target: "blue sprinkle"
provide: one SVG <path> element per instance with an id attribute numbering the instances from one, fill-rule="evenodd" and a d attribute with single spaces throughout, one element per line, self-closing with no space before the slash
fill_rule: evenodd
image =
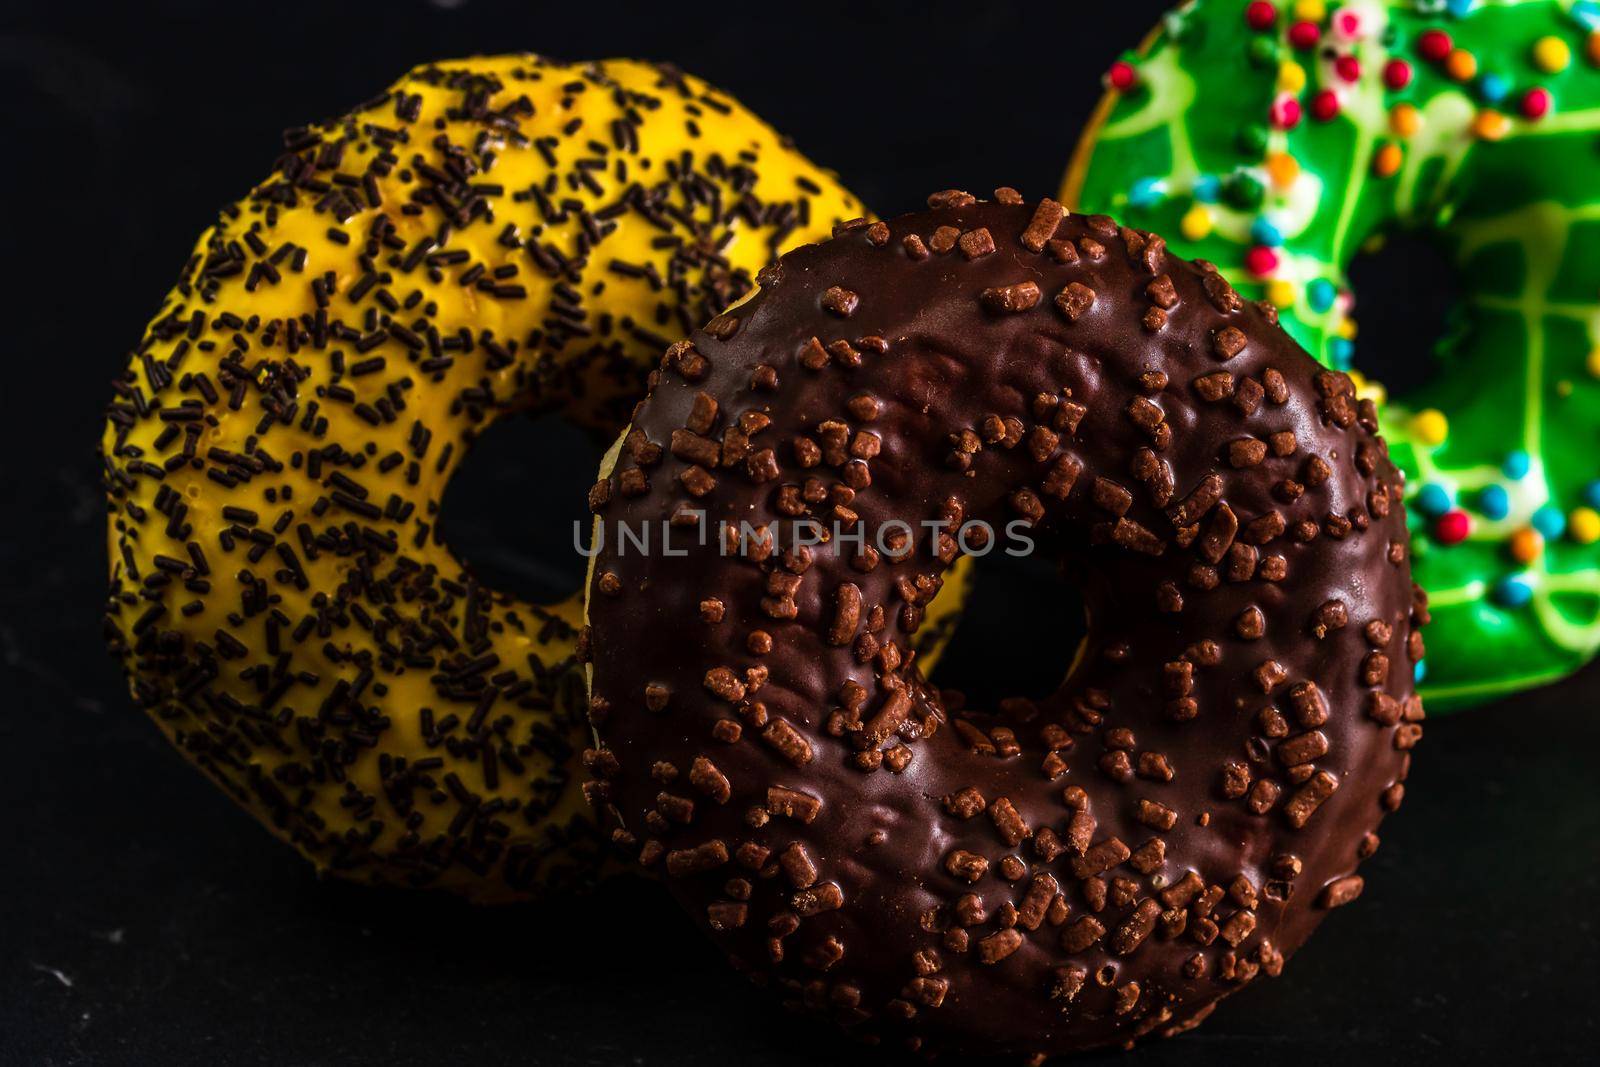
<path id="1" fill-rule="evenodd" d="M 1481 492 L 1478 502 L 1478 508 L 1485 517 L 1492 520 L 1504 519 L 1509 513 L 1510 507 L 1509 495 L 1503 486 L 1496 484 L 1485 487 Z"/>
<path id="2" fill-rule="evenodd" d="M 1518 450 L 1512 452 L 1507 455 L 1502 465 L 1502 471 L 1506 476 L 1515 480 L 1519 480 L 1527 476 L 1531 467 L 1531 459 L 1526 452 Z"/>
<path id="3" fill-rule="evenodd" d="M 1159 179 L 1151 177 L 1144 177 L 1134 182 L 1129 191 L 1129 205 L 1136 208 L 1148 208 L 1157 205 L 1164 196 Z"/>
<path id="4" fill-rule="evenodd" d="M 1449 14 L 1457 18 L 1465 17 L 1472 9 L 1477 0 L 1446 0 L 1446 8 Z"/>
<path id="5" fill-rule="evenodd" d="M 1600 508 L 1600 478 L 1588 483 L 1583 490 L 1583 496 L 1586 504 L 1591 507 L 1596 508 Z"/>
<path id="6" fill-rule="evenodd" d="M 1316 312 L 1324 312 L 1331 308 L 1336 298 L 1337 291 L 1333 283 L 1326 279 L 1318 278 L 1309 283 L 1307 290 L 1307 299 L 1312 310 Z"/>
<path id="7" fill-rule="evenodd" d="M 1265 217 L 1259 217 L 1252 223 L 1251 238 L 1254 243 L 1271 247 L 1280 246 L 1283 242 L 1281 230 Z"/>
<path id="8" fill-rule="evenodd" d="M 1525 606 L 1532 598 L 1533 591 L 1531 585 L 1520 576 L 1507 576 L 1497 581 L 1492 588 L 1491 597 L 1500 606 L 1508 608 L 1519 608 Z"/>
<path id="9" fill-rule="evenodd" d="M 1420 488 L 1416 497 L 1416 506 L 1423 514 L 1433 517 L 1441 516 L 1452 508 L 1453 502 L 1450 492 L 1441 484 L 1429 482 Z"/>
<path id="10" fill-rule="evenodd" d="M 1215 203 L 1221 194 L 1221 182 L 1216 176 L 1207 174 L 1199 176 L 1193 183 L 1192 192 L 1196 200 L 1205 203 Z"/>
<path id="11" fill-rule="evenodd" d="M 1352 366 L 1354 346 L 1350 339 L 1339 337 L 1329 339 L 1328 346 L 1329 360 L 1331 365 L 1338 370 L 1347 370 Z"/>
<path id="12" fill-rule="evenodd" d="M 1420 684 L 1426 676 L 1427 673 L 1425 660 L 1418 660 L 1414 665 L 1413 671 L 1414 675 L 1414 683 Z"/>
<path id="13" fill-rule="evenodd" d="M 1476 87 L 1479 96 L 1487 103 L 1497 103 L 1503 100 L 1508 94 L 1510 90 L 1510 83 L 1503 75 L 1493 72 L 1486 72 L 1478 78 Z"/>
<path id="14" fill-rule="evenodd" d="M 1536 510 L 1530 520 L 1532 526 L 1547 540 L 1557 540 L 1564 534 L 1567 522 L 1565 514 L 1557 507 L 1547 504 Z"/>
<path id="15" fill-rule="evenodd" d="M 1589 31 L 1600 30 L 1600 5 L 1590 0 L 1578 0 L 1569 10 L 1569 16 L 1582 28 Z"/>

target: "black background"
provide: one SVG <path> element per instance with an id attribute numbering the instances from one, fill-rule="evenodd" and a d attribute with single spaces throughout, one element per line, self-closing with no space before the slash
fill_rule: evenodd
<path id="1" fill-rule="evenodd" d="M 934 188 L 1015 185 L 1031 197 L 1053 192 L 1106 64 L 1156 20 L 1163 0 L 706 6 L 462 2 L 89 5 L 63 0 L 0 16 L 0 242 L 8 281 L 0 289 L 0 515 L 0 1062 L 7 1064 L 780 1064 L 901 1061 L 836 1045 L 832 1035 L 779 1014 L 732 977 L 654 886 L 627 880 L 529 908 L 473 910 L 449 900 L 321 882 L 181 761 L 129 702 L 99 639 L 104 523 L 94 452 L 108 382 L 213 211 L 266 173 L 284 126 L 332 114 L 378 90 L 415 61 L 478 52 L 536 50 L 570 58 L 634 55 L 673 61 L 739 96 L 886 215 L 913 208 Z M 1600 878 L 1600 674 L 1593 669 L 1564 685 L 1429 724 L 1401 814 L 1386 824 L 1361 902 L 1333 916 L 1279 980 L 1258 982 L 1190 1036 L 1142 1048 L 1128 1063 L 1592 1061 L 1600 1026 L 1596 901 Z M 570 438 L 571 471 L 528 471 L 518 457 L 548 426 L 494 432 L 451 492 L 452 537 L 489 573 L 535 593 L 553 577 L 536 548 L 563 544 L 593 466 Z M 1416 300 L 1439 306 L 1442 293 L 1387 295 L 1413 276 L 1411 251 L 1369 270 L 1365 357 L 1418 350 Z M 951 662 L 957 673 L 995 658 L 1002 636 L 966 632 Z M 1009 596 L 1025 592 L 1018 575 L 1000 573 L 981 589 L 974 613 Z"/>

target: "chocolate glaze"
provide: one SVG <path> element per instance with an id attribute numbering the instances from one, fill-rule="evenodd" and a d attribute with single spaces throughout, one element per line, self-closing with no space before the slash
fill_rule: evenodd
<path id="1" fill-rule="evenodd" d="M 655 870 L 738 965 L 781 994 L 863 1033 L 938 1052 L 1050 1054 L 1187 1028 L 1243 983 L 1277 971 L 1332 906 L 1353 898 L 1381 816 L 1398 805 L 1421 714 L 1411 681 L 1425 608 L 1410 579 L 1398 476 L 1347 378 L 1322 369 L 1277 326 L 1272 309 L 1243 303 L 1209 266 L 1168 257 L 1161 239 L 1003 194 L 1001 204 L 941 193 L 930 211 L 843 232 L 779 259 L 754 298 L 670 350 L 616 463 L 590 498 L 605 527 L 657 525 L 688 505 L 717 522 L 773 523 L 801 505 L 826 525 L 842 504 L 868 527 L 959 515 L 994 526 L 1037 516 L 1030 536 L 1079 575 L 1091 621 L 1083 650 L 1060 655 L 1065 681 L 1049 699 L 967 711 L 926 684 L 902 652 L 948 561 L 921 529 L 910 557 L 865 569 L 852 546 L 767 556 L 675 541 L 687 556 L 643 555 L 608 535 L 590 589 L 594 799 L 611 814 L 620 846 Z"/>

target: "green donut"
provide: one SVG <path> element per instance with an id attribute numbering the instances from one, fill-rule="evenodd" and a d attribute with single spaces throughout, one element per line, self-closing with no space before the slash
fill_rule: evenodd
<path id="1" fill-rule="evenodd" d="M 1112 65 L 1108 93 L 1074 157 L 1061 193 L 1065 203 L 1163 233 L 1181 255 L 1213 260 L 1245 290 L 1279 304 L 1285 328 L 1325 363 L 1348 370 L 1355 331 L 1345 271 L 1358 252 L 1402 227 L 1434 238 L 1459 275 L 1460 295 L 1430 383 L 1382 405 L 1382 422 L 1398 466 L 1406 473 L 1414 572 L 1431 596 L 1427 659 L 1417 667 L 1429 710 L 1460 707 L 1551 681 L 1582 667 L 1600 646 L 1600 2 L 1588 0 L 1358 0 L 1340 6 L 1318 0 L 1198 0 L 1169 13 L 1140 49 Z"/>

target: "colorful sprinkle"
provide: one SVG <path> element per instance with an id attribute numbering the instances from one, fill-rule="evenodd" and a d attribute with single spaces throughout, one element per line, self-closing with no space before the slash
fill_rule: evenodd
<path id="1" fill-rule="evenodd" d="M 1380 178 L 1386 178 L 1392 176 L 1399 171 L 1403 161 L 1403 153 L 1398 145 L 1391 143 L 1385 143 L 1375 153 L 1373 161 L 1373 173 Z"/>
<path id="2" fill-rule="evenodd" d="M 1453 507 L 1454 501 L 1450 492 L 1446 487 L 1438 483 L 1432 482 L 1423 485 L 1417 493 L 1415 503 L 1417 508 L 1425 515 L 1436 518 L 1443 515 Z"/>
<path id="3" fill-rule="evenodd" d="M 1259 217 L 1252 223 L 1251 232 L 1251 240 L 1258 244 L 1275 247 L 1283 245 L 1283 236 L 1280 229 L 1265 217 Z"/>
<path id="4" fill-rule="evenodd" d="M 1600 4 L 1592 0 L 1576 0 L 1568 11 L 1569 17 L 1580 27 L 1586 30 L 1600 30 Z"/>
<path id="5" fill-rule="evenodd" d="M 1353 362 L 1354 346 L 1347 338 L 1339 337 L 1332 337 L 1328 343 L 1329 362 L 1336 370 L 1348 370 Z"/>
<path id="6" fill-rule="evenodd" d="M 1486 487 L 1481 491 L 1478 500 L 1479 511 L 1488 519 L 1496 521 L 1503 519 L 1510 513 L 1510 499 L 1507 491 L 1502 485 L 1494 484 Z"/>
<path id="7" fill-rule="evenodd" d="M 1407 103 L 1396 104 L 1390 111 L 1389 120 L 1390 129 L 1397 137 L 1408 138 L 1412 136 L 1421 128 L 1421 115 L 1419 111 L 1414 105 Z"/>
<path id="8" fill-rule="evenodd" d="M 1528 475 L 1531 469 L 1531 458 L 1526 451 L 1517 450 L 1509 453 L 1503 462 L 1501 468 L 1505 476 L 1514 480 L 1520 480 Z"/>
<path id="9" fill-rule="evenodd" d="M 1207 174 L 1197 177 L 1194 182 L 1191 191 L 1196 200 L 1205 203 L 1212 203 L 1218 201 L 1221 191 L 1221 181 L 1214 175 Z"/>
<path id="10" fill-rule="evenodd" d="M 1467 81 L 1476 76 L 1478 69 L 1478 61 L 1474 54 L 1466 50 L 1458 48 L 1452 51 L 1445 60 L 1445 71 L 1448 76 L 1457 81 Z"/>
<path id="11" fill-rule="evenodd" d="M 1546 540 L 1557 540 L 1565 533 L 1567 521 L 1566 515 L 1556 506 L 1547 504 L 1537 509 L 1530 519 L 1531 526 Z"/>
<path id="12" fill-rule="evenodd" d="M 1284 152 L 1273 152 L 1266 157 L 1265 164 L 1269 177 L 1275 187 L 1285 189 L 1293 185 L 1301 173 L 1300 164 L 1294 156 Z"/>
<path id="13" fill-rule="evenodd" d="M 1586 58 L 1591 65 L 1600 66 L 1600 31 L 1595 31 L 1590 33 L 1586 41 L 1585 50 Z"/>
<path id="14" fill-rule="evenodd" d="M 1535 66 L 1540 70 L 1547 73 L 1555 73 L 1565 70 L 1571 63 L 1571 48 L 1563 38 L 1551 35 L 1541 38 L 1533 44 L 1532 59 Z"/>
<path id="15" fill-rule="evenodd" d="M 1160 203 L 1164 197 L 1160 180 L 1153 177 L 1146 177 L 1136 180 L 1130 188 L 1129 195 L 1129 202 L 1131 206 L 1138 208 L 1148 208 Z"/>
<path id="16" fill-rule="evenodd" d="M 1590 507 L 1577 507 L 1569 514 L 1567 532 L 1570 539 L 1576 543 L 1584 545 L 1591 544 L 1600 539 L 1600 512 Z"/>
<path id="17" fill-rule="evenodd" d="M 1600 378 L 1600 346 L 1594 346 L 1590 351 L 1586 359 L 1586 370 L 1591 377 Z"/>
<path id="18" fill-rule="evenodd" d="M 1187 241 L 1199 241 L 1210 235 L 1214 227 L 1214 219 L 1211 211 L 1203 205 L 1197 203 L 1185 213 L 1180 222 L 1180 232 Z"/>
<path id="19" fill-rule="evenodd" d="M 1337 287 L 1327 279 L 1319 278 L 1311 281 L 1307 287 L 1307 299 L 1309 307 L 1314 311 L 1320 313 L 1325 312 L 1332 306 L 1337 295 Z"/>
<path id="20" fill-rule="evenodd" d="M 1451 16 L 1458 18 L 1465 17 L 1471 10 L 1476 0 L 1446 0 L 1446 9 Z"/>
<path id="21" fill-rule="evenodd" d="M 1393 58 L 1386 63 L 1383 69 L 1383 79 L 1387 88 L 1397 91 L 1406 87 L 1411 81 L 1413 77 L 1413 69 L 1410 63 L 1400 58 Z"/>
<path id="22" fill-rule="evenodd" d="M 1269 111 L 1270 121 L 1274 127 L 1283 130 L 1293 129 L 1301 121 L 1302 109 L 1299 99 L 1285 92 L 1273 101 Z"/>
<path id="23" fill-rule="evenodd" d="M 1133 87 L 1137 82 L 1137 72 L 1131 64 L 1120 60 L 1113 63 L 1110 67 L 1106 77 L 1108 83 L 1111 88 L 1124 91 Z"/>
<path id="24" fill-rule="evenodd" d="M 1266 292 L 1267 301 L 1280 308 L 1288 308 L 1293 306 L 1297 298 L 1297 291 L 1295 285 L 1287 280 L 1277 279 L 1268 284 Z"/>
<path id="25" fill-rule="evenodd" d="M 1323 122 L 1330 121 L 1339 114 L 1341 106 L 1337 94 L 1330 90 L 1325 89 L 1317 92 L 1313 97 L 1311 103 L 1311 112 L 1314 118 Z"/>
<path id="26" fill-rule="evenodd" d="M 1552 97 L 1549 91 L 1542 87 L 1533 87 L 1526 91 L 1520 101 L 1519 110 L 1524 117 L 1530 120 L 1537 120 L 1542 118 L 1550 112 L 1552 105 Z"/>
<path id="27" fill-rule="evenodd" d="M 1508 126 L 1508 120 L 1501 112 L 1490 110 L 1483 110 L 1476 115 L 1472 123 L 1472 131 L 1475 136 L 1486 141 L 1498 141 L 1505 136 Z"/>
<path id="28" fill-rule="evenodd" d="M 1440 544 L 1447 545 L 1457 544 L 1465 540 L 1471 532 L 1471 520 L 1465 511 L 1451 510 L 1440 516 L 1435 522 L 1434 531 L 1435 538 Z"/>
<path id="29" fill-rule="evenodd" d="M 1303 20 L 1295 23 L 1291 26 L 1288 35 L 1288 39 L 1292 47 L 1298 50 L 1309 50 L 1315 47 L 1320 39 L 1321 33 L 1320 27 L 1314 22 L 1307 20 Z"/>
<path id="30" fill-rule="evenodd" d="M 1532 586 L 1526 579 L 1519 576 L 1508 576 L 1497 580 L 1491 589 L 1491 598 L 1497 604 L 1506 608 L 1519 608 L 1528 604 L 1532 598 Z"/>
<path id="31" fill-rule="evenodd" d="M 1510 82 L 1506 77 L 1496 72 L 1484 72 L 1475 83 L 1478 96 L 1485 102 L 1494 104 L 1504 100 L 1510 90 Z"/>
<path id="32" fill-rule="evenodd" d="M 1327 17 L 1327 9 L 1325 0 L 1296 0 L 1292 10 L 1295 19 L 1319 22 Z"/>
<path id="33" fill-rule="evenodd" d="M 1411 419 L 1411 432 L 1423 444 L 1435 447 L 1442 445 L 1448 436 L 1449 426 L 1446 416 L 1440 410 L 1429 408 L 1419 412 Z"/>
<path id="34" fill-rule="evenodd" d="M 1278 13 L 1275 5 L 1267 0 L 1252 0 L 1245 9 L 1245 16 L 1247 24 L 1256 31 L 1266 31 L 1275 25 Z"/>
<path id="35" fill-rule="evenodd" d="M 1337 57 L 1334 62 L 1334 72 L 1342 80 L 1349 83 L 1355 83 L 1360 79 L 1361 69 L 1358 58 L 1352 54 L 1344 54 Z"/>
<path id="36" fill-rule="evenodd" d="M 1245 265 L 1252 274 L 1258 277 L 1265 277 L 1271 275 L 1278 267 L 1280 260 L 1278 253 L 1272 248 L 1264 245 L 1256 245 L 1248 250 L 1245 257 Z"/>
<path id="37" fill-rule="evenodd" d="M 1419 54 L 1427 61 L 1436 63 L 1444 60 L 1453 52 L 1453 41 L 1447 32 L 1437 29 L 1433 29 L 1422 32 L 1417 41 Z"/>
<path id="38" fill-rule="evenodd" d="M 1306 87 L 1307 77 L 1304 67 L 1298 63 L 1291 60 L 1285 60 L 1280 64 L 1278 74 L 1278 87 L 1281 91 L 1293 94 L 1299 94 Z"/>
<path id="39" fill-rule="evenodd" d="M 1537 560 L 1543 552 L 1544 538 L 1537 530 L 1531 527 L 1523 527 L 1512 534 L 1508 542 L 1508 549 L 1512 558 L 1519 563 L 1530 564 Z"/>
<path id="40" fill-rule="evenodd" d="M 1413 667 L 1414 682 L 1418 684 L 1422 683 L 1427 673 L 1425 664 L 1426 660 L 1418 660 Z"/>

